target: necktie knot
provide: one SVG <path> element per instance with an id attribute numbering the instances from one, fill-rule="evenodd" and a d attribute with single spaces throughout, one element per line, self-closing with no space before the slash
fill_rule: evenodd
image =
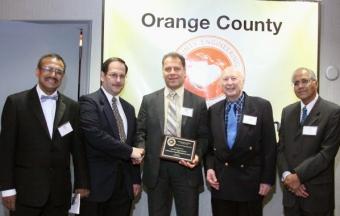
<path id="1" fill-rule="evenodd" d="M 172 100 L 174 100 L 177 94 L 175 91 L 170 91 L 168 95 L 168 97 Z"/>
<path id="2" fill-rule="evenodd" d="M 41 98 L 40 98 L 42 102 L 44 102 L 48 100 L 58 100 L 58 95 L 41 95 Z"/>
<path id="3" fill-rule="evenodd" d="M 116 103 L 117 100 L 116 97 L 112 97 L 112 103 Z"/>

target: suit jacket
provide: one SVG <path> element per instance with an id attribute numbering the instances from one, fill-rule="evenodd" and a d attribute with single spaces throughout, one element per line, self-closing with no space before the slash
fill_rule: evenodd
<path id="1" fill-rule="evenodd" d="M 206 169 L 214 169 L 217 178 L 220 184 L 220 189 L 217 191 L 212 188 L 212 197 L 220 199 L 236 201 L 249 201 L 261 198 L 258 194 L 260 183 L 274 184 L 275 180 L 276 152 L 276 144 L 272 110 L 270 103 L 262 98 L 249 96 L 245 94 L 243 107 L 241 121 L 238 125 L 237 136 L 232 150 L 227 145 L 225 130 L 225 100 L 221 101 L 209 108 L 208 115 L 210 132 L 209 141 L 210 150 L 206 158 Z M 246 115 L 258 118 L 256 122 L 248 123 L 244 120 Z"/>
<path id="2" fill-rule="evenodd" d="M 137 145 L 140 147 L 145 148 L 146 154 L 145 154 L 143 170 L 143 182 L 147 187 L 152 188 L 157 184 L 160 166 L 160 157 L 161 147 L 164 140 L 164 88 L 151 94 L 144 96 L 142 102 L 138 116 L 137 129 Z M 197 141 L 196 154 L 201 158 L 207 147 L 207 111 L 206 104 L 203 98 L 201 98 L 184 89 L 183 107 L 189 108 L 193 109 L 192 117 L 182 115 L 181 132 L 181 137 L 183 138 L 192 139 Z M 203 179 L 201 166 L 199 165 L 192 169 L 186 168 L 186 175 L 182 178 L 187 180 L 189 185 L 194 187 L 203 185 Z"/>
<path id="3" fill-rule="evenodd" d="M 88 175 L 85 154 L 85 149 L 83 144 L 80 140 L 79 127 L 79 108 L 76 102 L 59 93 L 53 127 L 53 137 L 51 139 L 36 89 L 36 86 L 33 89 L 12 95 L 8 97 L 5 103 L 2 115 L 2 128 L 0 138 L 0 184 L 1 190 L 16 189 L 17 195 L 17 202 L 31 206 L 43 206 L 50 197 L 52 202 L 58 205 L 65 204 L 70 204 L 71 192 L 70 153 L 72 153 L 75 175 L 74 188 L 89 188 Z M 59 133 L 58 128 L 66 123 L 70 123 L 73 131 L 63 136 Z"/>
<path id="4" fill-rule="evenodd" d="M 133 195 L 132 184 L 141 184 L 139 166 L 133 166 L 130 157 L 132 150 L 132 146 L 134 142 L 136 126 L 136 120 L 134 107 L 126 101 L 120 98 L 120 101 L 127 119 L 128 129 L 126 143 L 121 143 L 119 135 L 118 129 L 111 105 L 108 101 L 103 91 L 100 88 L 98 91 L 80 98 L 80 124 L 86 138 L 87 144 L 86 146 L 89 168 L 91 184 L 91 193 L 88 199 L 97 202 L 102 202 L 107 200 L 111 197 L 116 181 L 116 173 L 120 165 L 122 168 L 125 181 L 125 185 L 128 192 L 128 196 L 133 200 Z"/>
<path id="5" fill-rule="evenodd" d="M 310 196 L 303 201 L 301 207 L 307 211 L 318 212 L 332 210 L 334 207 L 334 159 L 338 150 L 340 142 L 340 107 L 319 97 L 303 125 L 300 125 L 300 114 L 301 110 L 300 101 L 283 108 L 282 114 L 281 125 L 279 134 L 278 163 L 279 174 L 281 178 L 284 171 L 296 172 L 300 179 L 301 183 L 305 185 Z M 284 188 L 283 191 L 283 204 L 288 207 L 294 205 L 298 198 Z M 307 126 L 312 126 L 317 129 L 316 134 L 310 135 L 304 135 L 303 129 Z"/>

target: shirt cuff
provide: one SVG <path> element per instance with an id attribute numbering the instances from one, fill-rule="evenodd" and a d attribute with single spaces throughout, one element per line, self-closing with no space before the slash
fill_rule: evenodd
<path id="1" fill-rule="evenodd" d="M 16 195 L 16 190 L 14 189 L 11 189 L 7 190 L 1 191 L 2 197 L 7 197 L 11 196 Z"/>
<path id="2" fill-rule="evenodd" d="M 286 172 L 283 172 L 282 176 L 281 181 L 284 182 L 286 177 L 291 174 L 293 174 L 289 171 L 284 171 Z"/>

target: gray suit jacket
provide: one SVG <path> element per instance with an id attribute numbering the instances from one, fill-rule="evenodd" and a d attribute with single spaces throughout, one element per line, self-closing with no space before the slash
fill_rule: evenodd
<path id="1" fill-rule="evenodd" d="M 143 182 L 147 187 L 152 188 L 156 185 L 158 178 L 160 163 L 160 154 L 161 148 L 164 138 L 164 88 L 151 94 L 144 96 L 138 116 L 137 125 L 137 137 L 136 146 L 145 148 L 146 154 L 145 154 L 143 170 Z M 207 138 L 208 134 L 207 125 L 207 110 L 205 100 L 185 90 L 184 93 L 183 107 L 194 109 L 192 117 L 182 115 L 181 137 L 196 140 L 197 142 L 196 155 L 197 153 L 202 160 L 202 156 L 207 147 Z M 182 178 L 188 179 L 188 185 L 195 186 L 203 185 L 203 179 L 201 166 L 197 166 L 192 169 L 186 169 L 186 176 Z"/>
<path id="2" fill-rule="evenodd" d="M 301 202 L 302 207 L 305 211 L 316 212 L 328 211 L 334 209 L 334 159 L 338 150 L 340 142 L 340 107 L 319 97 L 315 105 L 308 116 L 303 125 L 300 125 L 300 102 L 297 102 L 284 108 L 282 112 L 281 126 L 279 134 L 280 139 L 278 149 L 278 167 L 280 179 L 284 171 L 291 171 L 296 172 L 299 177 L 301 182 L 305 185 L 310 196 Z M 288 207 L 294 205 L 298 200 L 304 198 L 298 198 L 285 188 L 283 190 L 283 204 Z M 317 131 L 315 135 L 304 135 L 303 130 L 304 126 L 310 126 L 317 127 Z"/>

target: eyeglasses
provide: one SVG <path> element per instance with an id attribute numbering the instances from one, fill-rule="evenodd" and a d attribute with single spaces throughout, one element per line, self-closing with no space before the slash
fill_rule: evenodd
<path id="1" fill-rule="evenodd" d="M 61 76 L 64 74 L 64 70 L 62 69 L 50 67 L 42 67 L 39 69 L 45 73 L 53 73 L 53 71 L 56 75 Z"/>
<path id="2" fill-rule="evenodd" d="M 302 80 L 297 80 L 293 82 L 293 86 L 296 87 L 298 87 L 301 83 L 301 86 L 305 87 L 306 86 L 312 81 L 314 80 L 310 79 L 300 79 Z"/>

